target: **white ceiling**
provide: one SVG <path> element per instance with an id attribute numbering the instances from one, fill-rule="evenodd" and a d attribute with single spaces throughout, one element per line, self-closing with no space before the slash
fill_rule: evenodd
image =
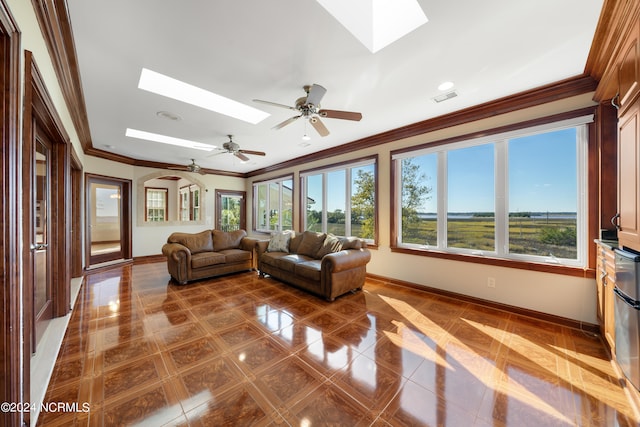
<path id="1" fill-rule="evenodd" d="M 137 159 L 187 165 L 193 157 L 203 168 L 245 173 L 315 152 L 577 75 L 582 75 L 604 0 L 541 0 L 535 1 L 493 0 L 418 0 L 429 22 L 374 55 L 314 0 L 109 0 L 67 0 L 76 46 L 93 147 Z M 271 113 L 267 119 L 255 125 L 138 89 L 137 83 L 144 67 Z M 279 130 L 270 129 L 296 112 L 253 102 L 255 98 L 292 106 L 304 94 L 303 85 L 317 83 L 328 89 L 322 101 L 322 108 L 362 112 L 364 118 L 359 122 L 334 119 L 322 119 L 331 133 L 322 139 L 309 124 L 310 146 L 301 146 L 306 123 L 301 119 Z M 264 151 L 265 157 L 253 156 L 245 165 L 229 153 L 208 158 L 211 153 L 124 137 L 127 127 L 196 141 L 221 147 L 230 133 L 242 149 Z M 431 100 L 442 93 L 436 87 L 447 79 L 454 82 L 458 97 L 439 104 Z M 177 122 L 158 117 L 158 111 L 166 111 L 181 117 Z"/>

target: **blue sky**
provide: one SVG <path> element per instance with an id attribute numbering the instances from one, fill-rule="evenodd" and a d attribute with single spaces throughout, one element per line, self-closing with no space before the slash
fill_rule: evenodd
<path id="1" fill-rule="evenodd" d="M 509 144 L 509 212 L 546 212 L 576 212 L 577 199 L 576 176 L 576 129 L 572 128 L 553 132 L 512 139 Z M 449 165 L 448 176 L 449 196 L 448 200 L 450 212 L 494 211 L 494 144 L 485 145 L 450 151 L 448 157 Z M 436 177 L 436 155 L 421 156 L 418 162 L 427 177 Z M 431 199 L 426 203 L 425 212 L 436 212 L 436 198 L 435 179 L 431 179 L 426 182 L 433 188 Z"/>
<path id="2" fill-rule="evenodd" d="M 509 144 L 509 212 L 576 212 L 577 199 L 576 176 L 576 128 L 571 128 L 552 132 L 512 139 Z M 494 212 L 494 144 L 484 145 L 450 151 L 448 155 L 449 212 Z M 436 153 L 419 157 L 414 160 L 421 168 L 427 178 L 425 184 L 432 188 L 429 200 L 425 202 L 423 212 L 436 212 L 436 186 Z M 338 208 L 344 210 L 345 191 L 344 180 L 344 171 L 329 172 L 327 210 L 332 211 Z M 309 177 L 309 196 L 316 201 L 313 209 L 321 209 L 321 188 L 319 176 Z"/>

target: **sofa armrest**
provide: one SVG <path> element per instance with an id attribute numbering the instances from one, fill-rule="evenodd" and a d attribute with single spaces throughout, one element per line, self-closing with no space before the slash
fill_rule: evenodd
<path id="1" fill-rule="evenodd" d="M 265 253 L 267 250 L 270 240 L 256 240 L 255 248 L 256 250 L 258 259 L 260 259 L 261 255 Z"/>
<path id="2" fill-rule="evenodd" d="M 249 237 L 243 237 L 240 243 L 240 249 L 252 252 L 256 249 L 256 244 L 258 241 L 258 239 Z"/>
<path id="3" fill-rule="evenodd" d="M 371 260 L 371 254 L 369 250 L 365 249 L 354 250 L 356 249 L 351 249 L 328 254 L 323 257 L 321 267 L 324 272 L 325 268 L 334 273 L 351 269 L 357 267 L 365 266 Z"/>
<path id="4" fill-rule="evenodd" d="M 178 243 L 165 243 L 162 248 L 162 253 L 168 258 L 176 262 L 179 262 L 183 259 L 189 263 L 191 258 L 191 251 L 185 246 Z"/>

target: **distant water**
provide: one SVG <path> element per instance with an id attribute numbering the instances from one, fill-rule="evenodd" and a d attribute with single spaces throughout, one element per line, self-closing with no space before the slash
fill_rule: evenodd
<path id="1" fill-rule="evenodd" d="M 541 213 L 537 212 L 532 214 L 527 218 L 536 219 L 576 219 L 577 215 L 576 213 L 564 212 L 557 212 Z M 476 218 L 475 213 L 449 213 L 447 218 L 463 219 L 467 219 Z M 418 217 L 422 219 L 426 219 L 433 220 L 437 218 L 437 213 L 418 213 Z M 477 217 L 480 218 L 483 216 L 482 215 Z"/>

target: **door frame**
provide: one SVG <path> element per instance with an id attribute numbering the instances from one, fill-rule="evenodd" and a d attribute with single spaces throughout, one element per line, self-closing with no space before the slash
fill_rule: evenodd
<path id="1" fill-rule="evenodd" d="M 71 146 L 70 139 L 56 110 L 51 97 L 47 90 L 32 53 L 24 50 L 25 69 L 22 162 L 22 210 L 23 214 L 22 231 L 23 299 L 24 347 L 23 364 L 24 368 L 22 389 L 25 396 L 30 396 L 30 385 L 31 355 L 33 350 L 31 337 L 34 332 L 34 299 L 33 290 L 34 280 L 32 268 L 34 257 L 30 247 L 34 241 L 33 230 L 34 218 L 32 206 L 32 198 L 24 196 L 34 193 L 34 150 L 37 132 L 44 134 L 52 142 L 51 157 L 51 182 L 50 186 L 51 218 L 50 242 L 51 258 L 53 317 L 65 316 L 70 310 L 70 287 L 71 269 L 69 259 L 71 252 L 71 224 L 72 210 L 69 202 L 71 185 Z"/>
<path id="2" fill-rule="evenodd" d="M 19 139 L 20 120 L 20 98 L 22 90 L 20 68 L 21 36 L 5 0 L 0 0 L 0 99 L 3 106 L 0 110 L 0 141 L 3 148 L 0 152 L 0 187 L 3 201 L 0 205 L 0 224 L 3 240 L 0 250 L 0 286 L 3 304 L 3 320 L 0 324 L 0 374 L 3 379 L 0 389 L 0 402 L 29 402 L 28 386 L 29 382 L 23 378 L 29 373 L 28 357 L 23 356 L 28 342 L 20 326 L 23 316 L 22 310 L 23 296 L 21 291 L 20 212 L 20 204 L 22 191 L 20 176 L 21 146 Z M 0 425 L 21 425 L 23 420 L 22 414 L 16 412 L 0 414 Z M 27 384 L 27 391 L 22 387 Z M 23 359 L 27 365 L 23 365 Z"/>
<path id="3" fill-rule="evenodd" d="M 227 190 L 215 189 L 215 224 L 214 228 L 217 229 L 220 227 L 222 218 L 221 214 L 222 210 L 222 196 L 237 196 L 241 198 L 242 202 L 240 205 L 240 229 L 246 230 L 246 205 L 247 201 L 246 196 L 246 191 L 232 190 Z"/>
<path id="4" fill-rule="evenodd" d="M 91 183 L 97 183 L 112 185 L 117 185 L 121 187 L 122 191 L 121 197 L 120 240 L 122 262 L 131 262 L 132 256 L 132 227 L 131 223 L 132 213 L 132 181 L 125 179 L 87 173 L 85 176 L 85 261 L 86 269 L 94 268 L 104 262 L 111 261 L 111 259 L 98 257 L 92 265 L 91 248 L 91 210 L 93 202 L 91 195 Z"/>

